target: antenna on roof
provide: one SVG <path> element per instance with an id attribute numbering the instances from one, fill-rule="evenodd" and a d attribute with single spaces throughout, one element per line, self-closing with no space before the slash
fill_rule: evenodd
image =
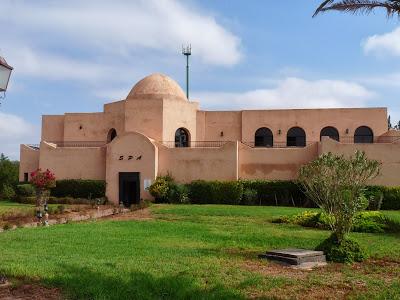
<path id="1" fill-rule="evenodd" d="M 190 44 L 186 46 L 183 46 L 182 44 L 182 54 L 186 56 L 186 94 L 188 100 L 189 98 L 189 57 L 191 54 L 191 44 Z"/>

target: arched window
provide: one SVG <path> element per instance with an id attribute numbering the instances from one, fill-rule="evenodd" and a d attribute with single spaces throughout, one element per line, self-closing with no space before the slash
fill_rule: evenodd
<path id="1" fill-rule="evenodd" d="M 290 147 L 305 147 L 306 145 L 306 136 L 305 132 L 302 128 L 298 127 L 294 127 L 290 129 L 287 134 L 287 146 Z"/>
<path id="2" fill-rule="evenodd" d="M 271 130 L 267 128 L 263 127 L 264 128 L 259 128 L 255 133 L 255 147 L 273 147 L 273 135 Z"/>
<path id="3" fill-rule="evenodd" d="M 175 147 L 189 147 L 190 138 L 189 137 L 189 131 L 184 128 L 180 128 L 176 130 L 175 135 Z"/>
<path id="4" fill-rule="evenodd" d="M 362 126 L 357 128 L 354 134 L 354 143 L 373 143 L 373 132 L 369 127 L 365 126 Z"/>
<path id="5" fill-rule="evenodd" d="M 107 137 L 107 141 L 108 143 L 112 141 L 113 139 L 117 137 L 117 131 L 113 128 L 109 130 Z"/>
<path id="6" fill-rule="evenodd" d="M 338 141 L 339 141 L 339 133 L 337 129 L 333 127 L 329 126 L 324 128 L 323 128 L 320 133 L 320 139 L 321 141 L 323 136 L 327 136 L 332 139 Z"/>

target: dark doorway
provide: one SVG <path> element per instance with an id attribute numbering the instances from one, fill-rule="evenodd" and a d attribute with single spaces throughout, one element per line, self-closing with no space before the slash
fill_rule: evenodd
<path id="1" fill-rule="evenodd" d="M 119 202 L 123 204 L 124 206 L 129 207 L 133 204 L 139 204 L 140 200 L 140 173 L 136 172 L 119 172 Z"/>
<path id="2" fill-rule="evenodd" d="M 190 140 L 188 131 L 184 128 L 180 128 L 176 130 L 175 135 L 175 147 L 189 147 L 189 140 Z"/>

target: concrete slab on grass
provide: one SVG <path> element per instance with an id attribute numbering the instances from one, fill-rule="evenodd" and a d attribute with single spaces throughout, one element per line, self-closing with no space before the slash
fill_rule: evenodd
<path id="1" fill-rule="evenodd" d="M 301 268 L 309 269 L 315 267 L 326 265 L 326 257 L 322 251 L 316 251 L 304 249 L 298 249 L 292 248 L 294 249 L 282 249 L 278 250 L 268 251 L 264 254 L 259 255 L 259 258 L 263 258 Z"/>

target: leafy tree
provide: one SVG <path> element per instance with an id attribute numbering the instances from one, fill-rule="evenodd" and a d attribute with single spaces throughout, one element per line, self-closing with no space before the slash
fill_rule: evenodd
<path id="1" fill-rule="evenodd" d="M 369 13 L 377 8 L 382 8 L 386 10 L 388 17 L 396 15 L 400 16 L 400 0 L 388 0 L 384 1 L 370 0 L 342 0 L 338 1 L 332 0 L 324 0 L 314 13 L 313 17 L 323 12 L 334 10 L 355 13 Z"/>
<path id="2" fill-rule="evenodd" d="M 391 121 L 391 117 L 389 114 L 388 119 L 388 129 L 392 129 L 393 127 Z"/>
<path id="3" fill-rule="evenodd" d="M 19 180 L 19 162 L 15 161 L 10 161 L 8 157 L 7 158 L 2 152 L 0 155 L 0 197 L 9 197 L 13 192 Z"/>
<path id="4" fill-rule="evenodd" d="M 351 230 L 355 215 L 360 211 L 364 210 L 368 205 L 368 200 L 364 197 L 364 192 L 367 182 L 377 176 L 380 170 L 380 163 L 375 160 L 369 160 L 366 156 L 364 152 L 357 151 L 353 156 L 346 158 L 342 155 L 335 155 L 331 153 L 324 154 L 312 162 L 300 168 L 299 181 L 304 188 L 306 193 L 324 212 L 331 216 L 329 225 L 333 233 L 333 237 L 339 245 L 345 241 L 347 235 Z"/>

